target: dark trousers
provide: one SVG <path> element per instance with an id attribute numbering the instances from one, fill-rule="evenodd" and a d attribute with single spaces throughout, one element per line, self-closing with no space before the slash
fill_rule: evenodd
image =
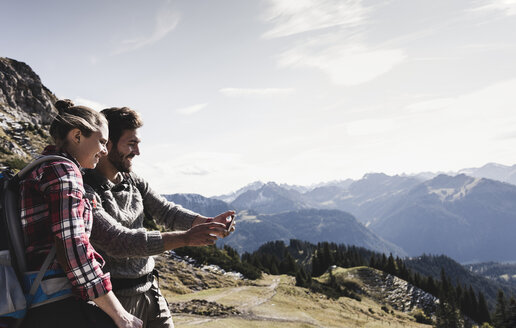
<path id="1" fill-rule="evenodd" d="M 69 298 L 37 307 L 29 310 L 21 325 L 21 328 L 116 328 L 116 326 L 110 317 L 98 307 L 94 305 L 73 297 Z"/>

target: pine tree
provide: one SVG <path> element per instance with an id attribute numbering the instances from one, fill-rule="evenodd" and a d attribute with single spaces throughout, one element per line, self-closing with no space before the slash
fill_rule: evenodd
<path id="1" fill-rule="evenodd" d="M 497 298 L 497 302 L 494 315 L 493 322 L 495 328 L 513 328 L 506 325 L 507 321 L 507 317 L 506 308 L 505 298 L 504 294 L 502 290 L 499 290 L 498 293 Z"/>
<path id="2" fill-rule="evenodd" d="M 491 323 L 491 320 L 488 308 L 487 303 L 483 294 L 483 293 L 479 292 L 478 295 L 478 307 L 477 314 L 478 312 L 477 318 L 477 322 L 480 323 L 485 323 L 483 322 Z"/>
<path id="3" fill-rule="evenodd" d="M 278 268 L 275 262 L 272 262 L 269 271 L 271 275 L 279 275 L 280 273 Z"/>
<path id="4" fill-rule="evenodd" d="M 460 312 L 453 304 L 446 301 L 440 298 L 439 302 L 440 302 L 436 312 L 436 328 L 460 328 L 464 326 L 464 322 L 461 317 Z"/>
<path id="5" fill-rule="evenodd" d="M 296 273 L 296 286 L 306 287 L 310 287 L 312 282 L 310 277 L 306 274 L 305 270 L 301 267 Z"/>
<path id="6" fill-rule="evenodd" d="M 386 267 L 384 271 L 390 274 L 395 275 L 396 273 L 396 267 L 394 259 L 392 253 L 391 253 L 388 258 Z"/>
<path id="7" fill-rule="evenodd" d="M 511 296 L 507 310 L 507 317 L 506 324 L 507 322 L 507 327 L 516 327 L 516 301 L 513 296 L 512 298 Z"/>

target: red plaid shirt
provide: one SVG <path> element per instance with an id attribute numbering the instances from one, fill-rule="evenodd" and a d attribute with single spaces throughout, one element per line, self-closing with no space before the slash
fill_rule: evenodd
<path id="1" fill-rule="evenodd" d="M 72 159 L 75 165 L 67 161 L 53 161 L 45 162 L 28 174 L 20 184 L 21 196 L 21 219 L 25 237 L 27 261 L 29 270 L 39 270 L 46 257 L 55 241 L 57 248 L 57 257 L 51 268 L 62 268 L 73 286 L 72 290 L 79 297 L 85 300 L 90 300 L 106 294 L 112 289 L 109 273 L 103 273 L 101 268 L 104 264 L 104 260 L 94 249 L 89 241 L 92 224 L 92 206 L 89 199 L 85 198 L 82 176 L 77 162 Z M 56 154 L 55 147 L 49 146 L 44 151 L 43 155 Z M 70 158 L 68 154 L 57 154 Z"/>

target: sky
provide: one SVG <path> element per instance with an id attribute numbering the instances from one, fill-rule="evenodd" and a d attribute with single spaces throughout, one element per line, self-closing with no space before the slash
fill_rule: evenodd
<path id="1" fill-rule="evenodd" d="M 40 77 L 45 86 L 58 96 L 97 109 L 116 106 L 128 106 L 141 113 L 143 119 L 141 155 L 135 159 L 135 172 L 147 179 L 153 188 L 162 193 L 197 193 L 207 196 L 226 194 L 256 180 L 302 185 L 349 178 L 358 179 L 367 173 L 408 174 L 426 171 L 454 171 L 493 162 L 508 165 L 516 164 L 516 0 L 423 0 L 417 1 L 303 0 L 170 0 L 12 1 L 0 0 L 0 55 L 28 63 Z"/>

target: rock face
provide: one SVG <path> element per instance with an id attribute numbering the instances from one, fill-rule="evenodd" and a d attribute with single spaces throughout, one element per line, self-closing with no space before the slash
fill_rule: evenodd
<path id="1" fill-rule="evenodd" d="M 49 125 L 57 112 L 53 105 L 57 100 L 56 96 L 48 89 L 43 85 L 38 75 L 26 64 L 12 59 L 0 57 L 0 109 L 10 115 L 16 120 L 40 125 Z"/>
<path id="2" fill-rule="evenodd" d="M 434 313 L 436 308 L 437 298 L 410 284 L 406 281 L 397 277 L 372 268 L 362 267 L 356 267 L 345 271 L 341 269 L 335 273 L 346 280 L 361 281 L 361 292 L 367 296 L 381 303 L 387 303 L 394 309 L 405 312 L 412 312 L 415 308 L 419 308 L 428 313 Z"/>
<path id="3" fill-rule="evenodd" d="M 56 96 L 42 84 L 39 77 L 27 64 L 11 59 L 0 57 L 0 167 L 11 166 L 16 163 L 21 166 L 41 151 L 44 145 L 49 141 L 48 128 L 57 111 L 53 105 L 57 100 Z"/>

